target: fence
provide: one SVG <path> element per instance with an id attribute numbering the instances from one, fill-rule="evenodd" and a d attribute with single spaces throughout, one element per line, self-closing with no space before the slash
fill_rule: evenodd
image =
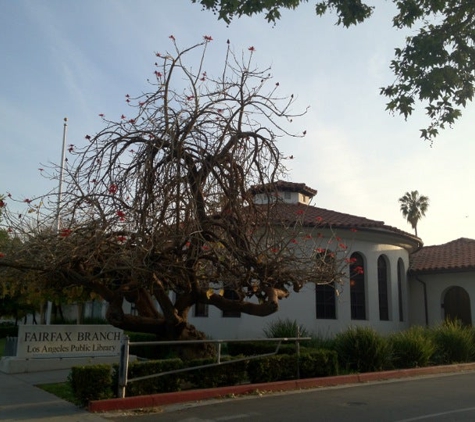
<path id="1" fill-rule="evenodd" d="M 121 344 L 119 368 L 118 397 L 124 398 L 127 384 L 133 382 L 156 377 L 194 370 L 223 365 L 245 360 L 257 359 L 278 354 L 281 343 L 289 341 L 295 341 L 297 348 L 297 356 L 300 357 L 300 341 L 311 340 L 311 337 L 276 338 L 262 339 L 245 339 L 223 340 L 202 340 L 180 341 L 157 341 L 135 342 L 130 342 L 129 337 L 124 335 L 122 339 Z M 212 364 L 203 365 L 184 368 L 160 373 L 128 379 L 129 351 L 130 346 L 147 345 L 180 345 L 203 344 L 206 343 L 217 344 L 217 362 Z M 236 343 L 239 342 L 277 342 L 276 350 L 274 352 L 229 360 L 221 363 L 221 347 L 223 343 Z M 297 365 L 297 379 L 299 376 Z"/>

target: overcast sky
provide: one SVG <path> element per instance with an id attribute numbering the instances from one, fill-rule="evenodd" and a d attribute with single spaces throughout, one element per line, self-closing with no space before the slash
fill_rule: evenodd
<path id="1" fill-rule="evenodd" d="M 117 119 L 128 111 L 124 98 L 125 94 L 139 94 L 147 87 L 146 80 L 153 75 L 155 53 L 174 49 L 168 36 L 173 35 L 179 46 L 187 47 L 201 41 L 205 34 L 214 37 L 209 50 L 207 73 L 221 69 L 227 38 L 236 51 L 246 51 L 251 46 L 255 47 L 255 63 L 261 68 L 271 67 L 282 93 L 298 96 L 297 107 L 310 107 L 308 114 L 294 122 L 296 132 L 307 130 L 307 136 L 300 140 L 282 140 L 279 145 L 282 151 L 295 157 L 289 164 L 289 181 L 305 183 L 318 191 L 314 204 L 320 207 L 378 220 L 411 233 L 412 229 L 400 213 L 398 200 L 406 191 L 417 190 L 431 199 L 426 217 L 419 222 L 418 233 L 426 245 L 440 244 L 462 237 L 475 238 L 475 105 L 471 104 L 454 128 L 441 133 L 432 146 L 419 138 L 419 131 L 428 121 L 421 111 L 405 122 L 402 117 L 389 115 L 385 110 L 385 99 L 379 96 L 379 88 L 394 82 L 389 66 L 395 47 L 401 46 L 406 34 L 391 27 L 392 2 L 378 0 L 375 15 L 365 24 L 349 29 L 334 26 L 335 16 L 319 18 L 314 14 L 314 2 L 305 3 L 295 11 L 287 11 L 274 27 L 261 16 L 236 20 L 229 26 L 190 0 L 157 1 L 153 0 L 89 0 L 75 1 L 53 0 L 0 0 L 0 135 L 2 150 L 0 157 L 0 193 L 9 192 L 19 198 L 31 198 L 55 187 L 54 183 L 41 177 L 39 170 L 45 163 L 60 161 L 64 117 L 68 117 L 67 144 L 84 144 L 84 135 L 97 133 L 101 128 L 100 112 Z"/>

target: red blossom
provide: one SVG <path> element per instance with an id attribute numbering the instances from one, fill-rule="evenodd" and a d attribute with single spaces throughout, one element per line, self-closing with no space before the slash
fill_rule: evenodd
<path id="1" fill-rule="evenodd" d="M 172 35 L 170 35 L 169 38 L 174 41 L 175 41 L 175 37 Z"/>
<path id="2" fill-rule="evenodd" d="M 68 144 L 68 150 L 71 154 L 74 150 L 74 146 L 75 148 L 74 144 L 70 144 L 69 146 Z"/>
<path id="3" fill-rule="evenodd" d="M 117 241 L 121 243 L 125 242 L 127 239 L 127 237 L 125 236 L 117 236 Z"/>
<path id="4" fill-rule="evenodd" d="M 0 208 L 2 208 L 6 206 L 6 203 L 2 200 L 0 198 Z"/>
<path id="5" fill-rule="evenodd" d="M 307 234 L 305 237 L 305 239 L 312 239 L 312 235 L 311 234 Z"/>
<path id="6" fill-rule="evenodd" d="M 111 184 L 113 185 L 110 185 L 108 190 L 110 194 L 114 194 L 117 193 L 118 189 L 118 186 L 115 184 Z"/>
<path id="7" fill-rule="evenodd" d="M 204 39 L 207 43 L 208 42 L 213 40 L 214 39 L 210 36 L 206 35 L 205 34 Z"/>
<path id="8" fill-rule="evenodd" d="M 274 253 L 278 253 L 279 251 L 280 250 L 276 247 L 272 247 L 274 248 L 271 248 L 271 252 Z"/>
<path id="9" fill-rule="evenodd" d="M 65 229 L 61 229 L 60 234 L 59 232 L 60 237 L 67 237 L 71 235 L 72 231 L 71 229 L 63 228 Z"/>
<path id="10" fill-rule="evenodd" d="M 91 140 L 91 136 L 90 135 L 86 135 L 85 138 L 87 140 Z"/>
<path id="11" fill-rule="evenodd" d="M 26 200 L 25 198 L 23 202 L 28 203 L 28 204 L 32 202 L 32 200 L 27 198 Z"/>
<path id="12" fill-rule="evenodd" d="M 295 239 L 291 239 L 291 243 L 295 244 L 299 242 Z"/>
<path id="13" fill-rule="evenodd" d="M 135 119 L 131 119 L 130 118 L 129 123 L 134 124 L 135 124 L 136 120 Z"/>
<path id="14" fill-rule="evenodd" d="M 323 248 L 317 248 L 315 251 L 319 254 L 323 254 L 327 251 Z"/>
<path id="15" fill-rule="evenodd" d="M 106 116 L 102 113 L 100 113 L 99 116 L 100 117 L 102 118 Z"/>
<path id="16" fill-rule="evenodd" d="M 354 272 L 359 275 L 364 274 L 364 270 L 362 266 L 358 266 L 354 268 Z"/>
<path id="17" fill-rule="evenodd" d="M 13 231 L 13 229 L 12 228 L 8 228 L 7 232 L 10 233 L 14 232 Z"/>
<path id="18" fill-rule="evenodd" d="M 314 219 L 319 223 L 323 221 L 323 218 L 319 216 Z"/>
<path id="19" fill-rule="evenodd" d="M 207 245 L 203 245 L 202 248 L 202 249 L 206 251 L 210 249 L 211 248 Z"/>
<path id="20" fill-rule="evenodd" d="M 299 215 L 303 215 L 304 214 L 304 210 L 300 209 L 296 211 L 296 214 Z"/>
<path id="21" fill-rule="evenodd" d="M 126 119 L 126 116 L 122 114 L 121 117 L 121 119 Z"/>
<path id="22" fill-rule="evenodd" d="M 161 72 L 155 71 L 154 73 L 158 79 L 159 78 L 163 76 L 162 75 Z"/>
<path id="23" fill-rule="evenodd" d="M 161 57 L 161 53 L 157 52 L 154 54 L 158 57 Z"/>
<path id="24" fill-rule="evenodd" d="M 5 254 L 1 252 L 0 253 L 0 258 L 4 258 L 5 256 Z"/>
<path id="25" fill-rule="evenodd" d="M 249 51 L 254 52 L 255 51 L 255 47 L 253 46 L 252 46 L 248 48 Z"/>
<path id="26" fill-rule="evenodd" d="M 348 249 L 347 248 L 347 245 L 343 243 L 339 243 L 339 247 L 344 250 Z"/>

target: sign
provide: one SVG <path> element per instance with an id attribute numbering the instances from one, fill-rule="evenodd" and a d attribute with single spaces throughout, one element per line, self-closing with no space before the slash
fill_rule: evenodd
<path id="1" fill-rule="evenodd" d="M 20 325 L 18 335 L 17 358 L 39 358 L 112 356 L 119 355 L 120 351 L 120 342 L 122 337 L 123 331 L 112 326 L 108 325 Z"/>

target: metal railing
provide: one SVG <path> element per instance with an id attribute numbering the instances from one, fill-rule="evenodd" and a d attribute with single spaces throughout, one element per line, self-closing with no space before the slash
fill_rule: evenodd
<path id="1" fill-rule="evenodd" d="M 127 384 L 133 382 L 173 374 L 206 368 L 229 364 L 236 362 L 261 358 L 276 355 L 278 352 L 282 342 L 295 341 L 297 350 L 297 356 L 300 357 L 300 341 L 311 340 L 311 337 L 295 337 L 246 339 L 210 340 L 171 341 L 158 341 L 130 342 L 129 337 L 124 335 L 121 342 L 118 381 L 118 398 L 124 398 Z M 215 363 L 178 369 L 134 378 L 128 378 L 129 354 L 130 346 L 161 345 L 179 345 L 202 344 L 206 343 L 217 344 L 217 362 Z M 277 342 L 276 350 L 273 352 L 228 360 L 221 362 L 221 349 L 223 343 L 237 343 L 240 342 Z M 297 379 L 299 376 L 299 370 L 297 364 Z"/>

